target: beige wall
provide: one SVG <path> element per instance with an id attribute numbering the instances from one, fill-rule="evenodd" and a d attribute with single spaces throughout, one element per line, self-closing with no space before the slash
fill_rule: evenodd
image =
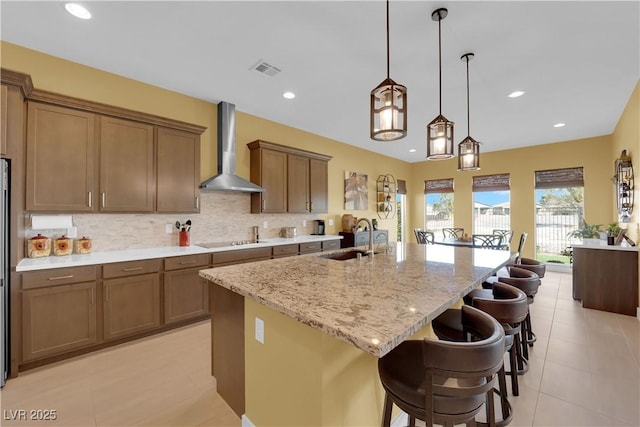
<path id="1" fill-rule="evenodd" d="M 611 136 L 599 137 L 492 152 L 481 153 L 481 170 L 474 172 L 457 172 L 457 159 L 442 161 L 426 161 L 413 165 L 411 177 L 411 227 L 424 227 L 424 205 L 423 184 L 425 180 L 441 178 L 454 178 L 454 225 L 472 231 L 473 220 L 472 215 L 473 200 L 472 189 L 472 177 L 476 175 L 485 175 L 503 173 L 510 173 L 511 183 L 511 227 L 517 237 L 523 232 L 527 232 L 529 236 L 524 251 L 525 256 L 534 258 L 535 248 L 535 221 L 534 174 L 536 170 L 540 170 L 583 166 L 584 170 L 585 190 L 585 217 L 588 223 L 605 224 L 612 221 L 610 207 L 612 202 L 611 169 L 608 159 L 611 151 Z"/>
<path id="2" fill-rule="evenodd" d="M 238 111 L 237 118 L 237 174 L 249 179 L 249 151 L 245 143 L 259 139 L 334 156 L 329 163 L 329 213 L 325 215 L 253 215 L 249 213 L 248 196 L 231 197 L 221 193 L 203 194 L 203 209 L 200 215 L 193 215 L 193 242 L 234 240 L 248 238 L 251 226 L 267 221 L 270 229 L 262 231 L 262 235 L 269 237 L 277 235 L 278 228 L 284 226 L 298 226 L 301 233 L 310 233 L 310 227 L 302 228 L 302 221 L 315 218 L 334 219 L 334 226 L 327 225 L 327 234 L 337 234 L 341 229 L 341 215 L 348 212 L 358 217 L 378 218 L 375 209 L 375 181 L 379 174 L 391 174 L 398 179 L 408 179 L 410 167 L 407 163 L 312 134 Z M 184 121 L 208 127 L 201 139 L 201 175 L 203 180 L 215 173 L 217 163 L 216 140 L 216 105 L 208 102 L 163 89 L 8 43 L 1 42 L 1 67 L 31 75 L 35 88 Z M 136 242 L 129 242 L 129 247 L 175 245 L 175 236 L 164 235 L 164 224 L 184 219 L 184 215 L 130 215 L 90 214 L 73 216 L 81 234 L 87 234 L 97 240 L 96 250 L 107 250 L 119 245 L 113 236 L 136 235 Z M 344 211 L 344 170 L 360 172 L 369 175 L 369 211 Z M 380 228 L 389 230 L 390 239 L 396 240 L 396 219 L 380 220 Z"/>

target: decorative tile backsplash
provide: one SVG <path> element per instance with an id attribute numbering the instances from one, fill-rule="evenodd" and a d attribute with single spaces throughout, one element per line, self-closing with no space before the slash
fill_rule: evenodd
<path id="1" fill-rule="evenodd" d="M 176 221 L 183 223 L 189 218 L 192 223 L 190 239 L 191 244 L 248 240 L 252 238 L 252 226 L 260 226 L 260 238 L 269 238 L 278 237 L 281 227 L 296 227 L 298 235 L 311 234 L 313 224 L 309 221 L 320 217 L 315 214 L 250 214 L 250 193 L 218 192 L 202 192 L 201 197 L 201 212 L 197 214 L 81 214 L 73 214 L 73 223 L 77 230 L 77 237 L 87 236 L 93 240 L 93 252 L 104 251 L 171 246 L 178 246 L 178 231 L 175 226 Z M 27 239 L 39 233 L 55 239 L 67 231 L 65 230 L 32 230 L 28 228 L 25 232 Z M 172 234 L 165 233 L 165 224 L 172 224 Z M 268 224 L 268 228 L 262 228 L 265 220 Z M 302 226 L 303 220 L 307 220 L 306 228 Z"/>

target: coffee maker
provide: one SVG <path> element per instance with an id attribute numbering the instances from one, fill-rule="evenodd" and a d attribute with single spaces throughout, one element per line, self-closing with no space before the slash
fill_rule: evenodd
<path id="1" fill-rule="evenodd" d="M 325 235 L 325 221 L 323 220 L 313 220 L 313 230 L 311 234 L 314 235 Z"/>

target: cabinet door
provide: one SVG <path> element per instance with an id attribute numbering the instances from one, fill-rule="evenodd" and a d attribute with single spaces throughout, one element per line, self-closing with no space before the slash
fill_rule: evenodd
<path id="1" fill-rule="evenodd" d="M 200 157 L 200 135 L 191 133 L 159 127 L 157 132 L 157 212 L 199 212 Z"/>
<path id="2" fill-rule="evenodd" d="M 66 108 L 31 102 L 28 105 L 27 132 L 26 178 L 26 211 L 61 211 L 72 212 L 93 210 L 95 193 L 94 186 L 94 114 Z"/>
<path id="3" fill-rule="evenodd" d="M 104 340 L 120 338 L 160 327 L 160 306 L 159 277 L 157 273 L 103 280 L 103 292 Z"/>
<path id="4" fill-rule="evenodd" d="M 310 212 L 317 213 L 328 213 L 328 162 L 326 161 L 315 159 L 310 159 L 309 171 L 310 199 Z"/>
<path id="5" fill-rule="evenodd" d="M 100 211 L 111 212 L 150 212 L 154 211 L 155 193 L 153 126 L 126 120 L 102 116 L 100 122 Z"/>
<path id="6" fill-rule="evenodd" d="M 177 270 L 164 273 L 164 322 L 167 324 L 204 316 L 209 313 L 208 300 L 208 289 L 207 282 L 199 277 L 199 272 L 202 267 L 189 269 Z"/>
<path id="7" fill-rule="evenodd" d="M 301 156 L 289 154 L 287 161 L 287 212 L 292 213 L 304 213 L 309 212 L 309 159 Z"/>
<path id="8" fill-rule="evenodd" d="M 97 342 L 96 323 L 96 282 L 65 285 L 24 291 L 22 295 L 23 345 L 23 360 L 26 361 L 59 354 L 79 348 L 89 346 Z"/>
<path id="9" fill-rule="evenodd" d="M 282 152 L 265 149 L 256 150 L 259 157 L 258 164 L 258 181 L 254 180 L 254 173 L 252 170 L 252 181 L 256 182 L 266 190 L 265 192 L 252 194 L 252 213 L 255 208 L 253 201 L 255 197 L 259 198 L 260 203 L 256 212 L 271 213 L 285 213 L 287 201 L 286 197 L 287 191 L 287 154 Z"/>

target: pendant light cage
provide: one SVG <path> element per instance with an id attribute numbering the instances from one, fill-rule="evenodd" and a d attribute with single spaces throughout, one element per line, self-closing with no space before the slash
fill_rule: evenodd
<path id="1" fill-rule="evenodd" d="M 387 78 L 371 92 L 371 112 L 370 135 L 372 139 L 380 141 L 392 141 L 400 139 L 406 136 L 407 130 L 406 112 L 407 92 L 405 86 L 397 84 L 391 79 Z"/>
<path id="2" fill-rule="evenodd" d="M 458 171 L 471 171 L 480 169 L 479 161 L 480 157 L 480 143 L 468 135 L 465 139 L 458 144 Z"/>
<path id="3" fill-rule="evenodd" d="M 371 91 L 370 100 L 370 137 L 375 140 L 380 141 L 392 141 L 400 139 L 406 136 L 407 130 L 407 91 L 405 86 L 396 83 L 389 77 L 390 73 L 389 22 L 389 0 L 386 1 L 386 43 L 387 65 L 387 78 Z"/>
<path id="4" fill-rule="evenodd" d="M 458 171 L 471 171 L 480 169 L 479 161 L 480 159 L 480 143 L 470 136 L 470 114 L 469 91 L 469 61 L 476 56 L 472 53 L 468 53 L 461 56 L 461 60 L 466 62 L 467 84 L 467 128 L 468 132 L 467 137 L 458 144 Z"/>
<path id="5" fill-rule="evenodd" d="M 436 9 L 432 14 L 432 20 L 438 21 L 438 30 L 439 36 L 438 40 L 439 54 L 439 115 L 431 122 L 427 126 L 427 159 L 432 160 L 439 160 L 452 158 L 454 155 L 454 145 L 453 141 L 454 135 L 454 123 L 445 118 L 442 114 L 442 72 L 441 49 L 441 22 L 447 15 L 449 11 L 445 8 Z"/>

